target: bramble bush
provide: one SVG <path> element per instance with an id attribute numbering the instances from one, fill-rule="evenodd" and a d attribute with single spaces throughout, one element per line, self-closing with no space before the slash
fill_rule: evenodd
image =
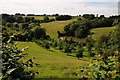
<path id="1" fill-rule="evenodd" d="M 8 38 L 10 39 L 5 41 L 5 39 L 2 43 L 2 52 L 1 50 L 2 57 L 1 62 L 2 60 L 2 76 L 0 76 L 2 80 L 17 80 L 15 79 L 24 80 L 32 80 L 37 73 L 38 75 L 38 72 L 29 71 L 25 70 L 25 69 L 29 67 L 31 68 L 35 66 L 39 66 L 40 65 L 35 63 L 34 64 L 33 59 L 30 59 L 25 62 L 24 62 L 20 59 L 26 55 L 27 54 L 23 54 L 23 51 L 27 48 L 23 48 L 22 50 L 17 49 L 17 45 L 13 42 L 11 38 Z"/>

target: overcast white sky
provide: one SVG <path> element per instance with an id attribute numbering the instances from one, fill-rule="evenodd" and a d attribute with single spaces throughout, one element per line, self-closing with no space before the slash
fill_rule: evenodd
<path id="1" fill-rule="evenodd" d="M 0 0 L 0 13 L 7 13 L 11 14 L 18 13 L 33 14 L 31 13 L 36 14 L 54 14 L 56 13 L 61 14 L 65 14 L 76 15 L 88 13 L 101 14 L 103 14 L 107 16 L 113 15 L 117 15 L 118 13 L 118 1 L 120 0 L 99 0 L 101 1 L 95 0 Z"/>

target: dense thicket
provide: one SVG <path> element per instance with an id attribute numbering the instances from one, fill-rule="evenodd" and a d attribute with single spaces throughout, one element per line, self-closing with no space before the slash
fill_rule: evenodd
<path id="1" fill-rule="evenodd" d="M 118 24 L 118 25 L 114 31 L 110 33 L 108 34 L 110 35 L 105 35 L 101 36 L 100 40 L 97 41 L 96 45 L 93 45 L 93 47 L 95 47 L 94 51 L 95 55 L 92 59 L 92 63 L 87 67 L 81 67 L 80 70 L 79 74 L 81 78 L 83 78 L 87 79 L 92 78 L 97 80 L 106 79 L 112 79 L 119 80 L 120 78 L 120 36 L 117 35 L 120 35 L 120 24 Z"/>
<path id="2" fill-rule="evenodd" d="M 5 36 L 1 37 L 4 39 L 2 41 L 1 52 L 0 54 L 2 55 L 2 59 L 0 59 L 2 62 L 1 66 L 2 65 L 1 69 L 2 67 L 2 75 L 0 77 L 1 80 L 33 80 L 34 77 L 37 73 L 38 75 L 38 72 L 30 71 L 31 70 L 27 71 L 26 68 L 32 68 L 34 66 L 38 66 L 40 65 L 35 63 L 34 64 L 33 59 L 29 59 L 25 62 L 24 62 L 20 59 L 25 56 L 26 55 L 28 55 L 22 52 L 28 48 L 29 47 L 24 48 L 20 50 L 17 48 L 17 44 L 15 44 L 13 40 L 14 38 L 14 36 L 11 36 L 7 34 L 3 33 L 1 33 Z"/>
<path id="3" fill-rule="evenodd" d="M 56 15 L 56 20 L 68 20 L 72 19 L 72 16 L 68 15 L 58 15 L 57 17 Z"/>
<path id="4" fill-rule="evenodd" d="M 95 18 L 95 15 L 93 14 L 84 14 L 81 16 L 87 19 L 91 20 Z"/>
<path id="5" fill-rule="evenodd" d="M 2 13 L 2 18 L 3 32 L 3 34 L 4 32 L 3 37 L 7 37 L 6 35 L 12 36 L 13 34 L 15 38 L 14 39 L 14 40 L 23 41 L 32 41 L 34 39 L 47 38 L 48 36 L 46 34 L 46 30 L 40 27 L 40 21 L 35 19 L 33 18 L 35 17 L 24 17 L 20 14 L 13 15 L 3 14 Z M 49 21 L 49 18 L 45 16 L 44 21 L 47 22 Z"/>

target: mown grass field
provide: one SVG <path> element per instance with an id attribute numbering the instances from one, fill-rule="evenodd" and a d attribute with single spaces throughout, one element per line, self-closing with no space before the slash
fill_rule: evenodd
<path id="1" fill-rule="evenodd" d="M 115 29 L 115 27 L 105 27 L 101 28 L 96 28 L 91 30 L 91 32 L 95 33 L 92 35 L 93 39 L 98 40 L 100 37 L 101 36 L 105 34 L 107 34 Z"/>
<path id="2" fill-rule="evenodd" d="M 32 57 L 36 57 L 35 58 L 33 61 L 36 63 L 40 64 L 40 66 L 39 67 L 35 66 L 30 70 L 37 71 L 40 73 L 34 77 L 37 78 L 77 78 L 79 77 L 76 73 L 80 66 L 87 66 L 90 62 L 89 63 L 90 59 L 91 58 L 86 57 L 82 59 L 78 60 L 76 57 L 68 56 L 64 53 L 63 53 L 58 50 L 53 49 L 47 50 L 37 45 L 33 42 L 16 42 L 19 49 L 21 49 L 28 46 L 30 47 L 25 51 L 24 52 L 29 54 L 27 55 L 23 58 L 21 59 L 24 61 L 25 61 L 32 58 Z"/>
<path id="3" fill-rule="evenodd" d="M 45 28 L 47 32 L 52 38 L 57 39 L 57 35 L 58 37 L 57 32 L 58 31 L 63 31 L 65 26 L 70 23 L 76 20 L 76 18 L 73 18 L 75 19 L 64 21 L 56 21 L 47 23 L 43 23 L 42 22 L 41 27 Z"/>
<path id="4" fill-rule="evenodd" d="M 56 50 L 52 48 L 49 50 L 47 50 L 37 45 L 33 42 L 16 42 L 18 43 L 18 47 L 19 49 L 29 46 L 29 48 L 25 51 L 23 52 L 28 53 L 28 55 L 21 59 L 24 61 L 31 59 L 33 57 L 35 57 L 34 62 L 40 64 L 40 66 L 39 67 L 35 66 L 31 69 L 30 67 L 30 70 L 37 71 L 40 73 L 34 77 L 37 78 L 79 78 L 78 74 L 77 76 L 77 71 L 80 67 L 81 66 L 88 66 L 89 63 L 90 65 L 90 58 L 88 57 L 81 58 L 79 61 L 76 57 L 68 56 L 64 53 L 58 50 Z M 73 20 L 61 21 L 55 21 L 47 23 L 42 23 L 41 26 L 42 27 L 46 29 L 47 34 L 48 34 L 53 38 L 57 40 L 57 31 L 63 31 L 64 27 L 68 24 L 76 20 L 77 19 L 71 19 Z M 108 34 L 109 32 L 114 30 L 116 28 L 114 27 L 105 27 L 101 28 L 96 28 L 91 30 L 94 34 L 93 33 L 92 37 L 97 40 L 100 36 L 104 34 Z M 37 17 L 39 16 L 33 16 L 37 19 L 41 20 L 43 17 L 41 16 Z M 84 53 L 86 57 L 88 55 L 85 51 Z"/>

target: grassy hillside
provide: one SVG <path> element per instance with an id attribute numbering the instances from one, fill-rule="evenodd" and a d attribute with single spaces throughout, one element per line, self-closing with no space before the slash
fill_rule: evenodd
<path id="1" fill-rule="evenodd" d="M 68 56 L 64 53 L 63 53 L 58 50 L 50 49 L 50 51 L 42 48 L 43 47 L 40 47 L 33 42 L 17 42 L 18 46 L 19 49 L 23 48 L 27 46 L 29 46 L 29 48 L 24 52 L 29 54 L 22 59 L 24 61 L 25 61 L 33 57 L 35 57 L 34 63 L 35 62 L 39 64 L 41 65 L 38 67 L 33 67 L 33 69 L 32 70 L 40 72 L 38 73 L 40 74 L 35 77 L 37 78 L 47 78 L 52 77 L 67 78 L 77 78 L 78 76 L 76 75 L 77 69 L 78 69 L 80 65 L 84 66 L 89 64 L 89 60 L 88 59 L 90 58 L 85 58 L 78 60 L 78 59 L 74 57 Z"/>
<path id="2" fill-rule="evenodd" d="M 98 40 L 100 36 L 104 35 L 102 34 L 107 34 L 115 29 L 115 27 L 104 27 L 102 28 L 96 28 L 91 30 L 91 32 L 95 33 L 91 36 L 95 39 Z"/>
<path id="3" fill-rule="evenodd" d="M 76 20 L 77 19 L 71 19 L 73 20 L 61 21 L 56 21 L 48 23 L 42 23 L 41 26 L 45 28 L 48 34 L 53 38 L 57 39 L 57 31 L 63 31 L 64 27 L 68 24 Z"/>

